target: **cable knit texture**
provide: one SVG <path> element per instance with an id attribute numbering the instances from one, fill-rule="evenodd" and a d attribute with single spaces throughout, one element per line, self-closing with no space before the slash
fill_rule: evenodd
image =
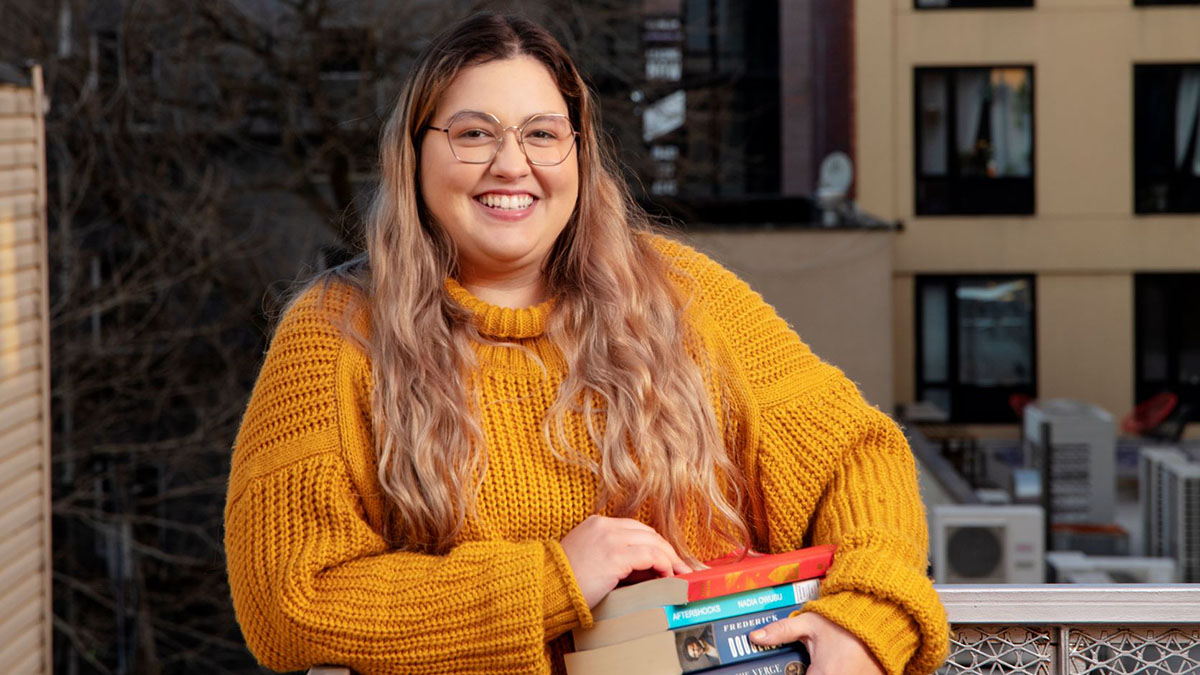
<path id="1" fill-rule="evenodd" d="M 371 364 L 337 327 L 346 319 L 365 322 L 357 292 L 340 285 L 312 289 L 283 317 L 272 342 L 236 441 L 226 508 L 226 547 L 233 600 L 246 641 L 262 664 L 281 671 L 338 663 L 363 673 L 562 673 L 562 653 L 570 648 L 569 629 L 593 623 L 558 540 L 594 511 L 595 480 L 585 469 L 558 460 L 542 441 L 541 424 L 563 378 L 563 360 L 543 333 L 553 300 L 520 311 L 488 305 L 448 279 L 449 296 L 472 312 L 482 333 L 531 348 L 550 367 L 547 375 L 521 350 L 478 344 L 478 371 L 472 376 L 483 396 L 482 423 L 489 451 L 489 465 L 476 511 L 450 555 L 432 556 L 390 549 L 381 533 L 387 504 L 378 487 L 370 421 Z M 756 546 L 776 552 L 829 542 L 839 547 L 819 598 L 808 607 L 851 631 L 866 643 L 890 675 L 932 673 L 946 656 L 949 636 L 945 613 L 926 575 L 927 535 L 911 452 L 895 423 L 863 400 L 857 389 L 839 370 L 819 360 L 763 299 L 735 276 L 692 248 L 656 235 L 650 238 L 693 300 L 687 315 L 720 374 L 733 405 L 723 433 L 754 494 L 747 515 L 755 523 Z M 683 524 L 700 557 L 715 556 L 698 524 Z M 583 420 L 569 420 L 568 434 L 580 447 L 590 448 Z"/>

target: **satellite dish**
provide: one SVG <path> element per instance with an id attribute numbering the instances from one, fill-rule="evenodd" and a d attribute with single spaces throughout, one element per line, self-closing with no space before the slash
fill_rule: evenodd
<path id="1" fill-rule="evenodd" d="M 818 194 L 825 197 L 839 198 L 845 196 L 853 180 L 853 166 L 850 158 L 845 152 L 837 151 L 826 156 L 820 165 L 819 176 Z"/>

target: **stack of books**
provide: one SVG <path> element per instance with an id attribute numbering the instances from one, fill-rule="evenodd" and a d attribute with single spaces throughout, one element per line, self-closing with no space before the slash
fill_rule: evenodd
<path id="1" fill-rule="evenodd" d="M 708 569 L 673 577 L 655 579 L 617 588 L 593 608 L 594 627 L 573 630 L 576 651 L 565 656 L 567 675 L 674 675 L 702 671 L 707 675 L 801 675 L 806 671 L 809 657 L 799 643 L 765 647 L 749 642 L 750 632 L 799 612 L 805 603 L 818 597 L 819 581 L 830 567 L 835 546 L 818 546 L 775 555 L 735 554 L 708 563 Z"/>

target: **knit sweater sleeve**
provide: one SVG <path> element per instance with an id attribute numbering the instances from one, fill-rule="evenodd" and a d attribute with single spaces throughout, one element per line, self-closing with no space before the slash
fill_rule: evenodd
<path id="1" fill-rule="evenodd" d="M 933 672 L 947 656 L 949 633 L 944 610 L 927 576 L 927 532 L 912 453 L 901 431 L 890 418 L 865 402 L 856 387 L 840 370 L 820 360 L 762 298 L 737 277 L 708 258 L 680 244 L 658 244 L 693 281 L 702 307 L 702 319 L 724 344 L 734 366 L 735 391 L 751 418 L 741 461 L 765 522 L 767 545 L 775 552 L 822 544 L 837 544 L 834 562 L 822 586 L 822 597 L 807 607 L 851 631 L 868 646 L 889 675 L 916 675 Z"/>
<path id="2" fill-rule="evenodd" d="M 444 557 L 392 550 L 380 533 L 382 501 L 375 478 L 369 415 L 370 374 L 366 356 L 343 337 L 334 322 L 353 292 L 333 286 L 318 303 L 319 290 L 310 291 L 284 316 L 269 349 L 235 443 L 225 515 L 228 574 L 237 617 L 248 645 L 262 665 L 278 670 L 297 670 L 320 664 L 343 664 L 359 672 L 385 673 L 498 672 L 548 672 L 545 642 L 591 618 L 560 545 L 550 541 L 462 543 Z"/>

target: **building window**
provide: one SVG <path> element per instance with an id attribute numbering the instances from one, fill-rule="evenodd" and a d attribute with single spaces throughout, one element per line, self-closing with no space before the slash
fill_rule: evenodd
<path id="1" fill-rule="evenodd" d="M 1140 402 L 1165 391 L 1172 392 L 1179 396 L 1180 405 L 1189 405 L 1191 421 L 1200 421 L 1200 273 L 1186 274 L 1135 274 L 1135 369 L 1136 373 L 1135 398 Z"/>
<path id="2" fill-rule="evenodd" d="M 1200 64 L 1156 64 L 1152 65 L 1134 65 L 1135 212 L 1141 214 L 1164 213 L 1200 213 Z"/>
<path id="3" fill-rule="evenodd" d="M 915 205 L 917 215 L 970 214 L 1032 214 L 1034 210 L 1034 168 L 1033 67 L 1014 67 L 916 68 L 915 73 Z"/>
<path id="4" fill-rule="evenodd" d="M 933 275 L 916 277 L 916 366 L 917 398 L 941 408 L 952 422 L 979 423 L 1014 423 L 1018 421 L 1013 402 L 1019 396 L 1036 397 L 1035 281 L 1033 275 L 944 276 Z"/>
<path id="5" fill-rule="evenodd" d="M 780 43 L 779 30 L 762 31 L 763 26 L 778 26 L 779 0 L 740 2 L 733 0 L 684 0 L 683 85 L 687 92 L 686 123 L 681 135 L 684 164 L 677 179 L 681 195 L 687 198 L 741 198 L 752 194 L 779 194 L 781 181 L 781 144 Z"/>
<path id="6" fill-rule="evenodd" d="M 1034 0 L 915 0 L 915 8 L 920 9 L 965 8 L 1021 7 L 1034 7 Z"/>

